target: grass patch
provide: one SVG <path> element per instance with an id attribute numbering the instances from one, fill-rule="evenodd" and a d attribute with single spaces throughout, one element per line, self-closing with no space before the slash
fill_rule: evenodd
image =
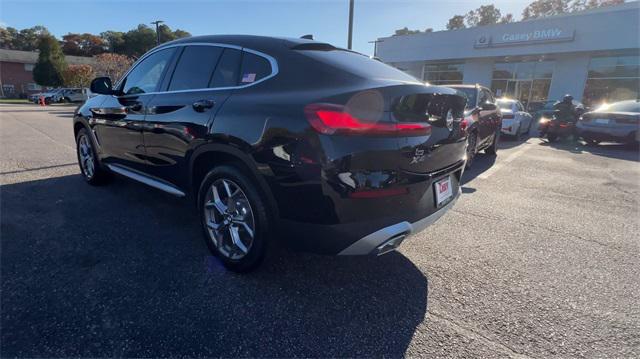
<path id="1" fill-rule="evenodd" d="M 25 99 L 4 99 L 0 98 L 0 104 L 27 104 L 32 103 Z"/>

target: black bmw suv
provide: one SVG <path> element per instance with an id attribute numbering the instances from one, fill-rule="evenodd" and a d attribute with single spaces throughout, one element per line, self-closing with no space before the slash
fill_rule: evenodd
<path id="1" fill-rule="evenodd" d="M 100 95 L 89 99 L 75 114 L 74 127 L 80 171 L 90 185 L 104 184 L 113 172 L 179 197 L 189 196 L 196 201 L 207 245 L 229 269 L 242 272 L 256 267 L 276 240 L 283 239 L 294 248 L 326 254 L 354 255 L 381 254 L 395 249 L 406 236 L 427 227 L 451 207 L 459 195 L 459 183 L 465 163 L 466 132 L 461 126 L 466 99 L 451 88 L 427 86 L 401 71 L 364 55 L 311 40 L 229 35 L 192 37 L 164 44 L 144 54 L 114 86 L 108 78 L 95 78 L 90 89 Z"/>

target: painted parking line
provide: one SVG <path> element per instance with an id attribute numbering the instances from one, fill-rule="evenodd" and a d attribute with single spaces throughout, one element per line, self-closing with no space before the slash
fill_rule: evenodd
<path id="1" fill-rule="evenodd" d="M 494 164 L 491 168 L 476 177 L 482 179 L 487 179 L 496 172 L 500 170 L 505 165 L 510 163 L 529 149 L 532 148 L 531 143 L 525 142 L 519 149 L 512 153 L 503 160 L 498 163 Z"/>

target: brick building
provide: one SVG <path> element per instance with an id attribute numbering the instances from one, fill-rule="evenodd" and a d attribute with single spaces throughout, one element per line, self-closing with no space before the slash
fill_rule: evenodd
<path id="1" fill-rule="evenodd" d="M 9 98 L 14 98 L 23 97 L 40 91 L 43 89 L 33 81 L 33 69 L 38 58 L 38 52 L 23 51 L 3 49 L 0 49 L 0 83 L 2 86 L 2 96 Z M 69 56 L 65 56 L 67 64 L 92 64 L 94 60 L 90 57 Z"/>

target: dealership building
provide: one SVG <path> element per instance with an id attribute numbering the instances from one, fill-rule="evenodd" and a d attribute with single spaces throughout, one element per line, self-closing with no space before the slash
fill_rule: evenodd
<path id="1" fill-rule="evenodd" d="M 506 96 L 519 99 L 526 105 L 557 99 L 567 93 L 590 106 L 626 99 L 638 99 L 640 83 L 640 2 L 634 1 L 623 4 L 569 14 L 505 24 L 484 26 L 466 29 L 386 37 L 378 39 L 375 56 L 386 62 L 432 84 L 478 84 L 491 88 L 497 96 Z"/>

